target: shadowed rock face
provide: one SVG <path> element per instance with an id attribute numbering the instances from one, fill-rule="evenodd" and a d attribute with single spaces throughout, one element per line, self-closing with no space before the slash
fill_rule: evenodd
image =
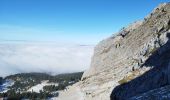
<path id="1" fill-rule="evenodd" d="M 168 85 L 169 86 L 162 87 L 157 89 L 151 90 L 147 92 L 133 97 L 127 100 L 169 100 L 170 98 L 170 94 L 169 96 L 170 92 L 170 86 Z"/>
<path id="2" fill-rule="evenodd" d="M 153 53 L 145 62 L 141 67 L 145 66 L 150 67 L 154 67 L 147 72 L 140 76 L 134 79 L 127 83 L 120 85 L 115 88 L 114 89 L 111 95 L 111 99 L 114 100 L 126 100 L 129 98 L 131 98 L 132 99 L 129 100 L 147 100 L 150 98 L 150 96 L 153 98 L 151 95 L 153 92 L 148 93 L 148 95 L 146 94 L 142 96 L 147 96 L 145 97 L 141 97 L 139 98 L 135 95 L 139 95 L 154 89 L 160 88 L 165 86 L 170 85 L 170 64 L 170 41 L 169 41 L 164 45 L 162 46 Z M 156 93 L 154 98 L 157 100 L 156 97 L 157 97 L 161 98 L 163 94 L 159 93 L 161 94 Z M 167 91 L 164 90 L 164 92 L 169 93 L 169 90 Z M 170 33 L 168 33 L 167 36 L 169 39 L 169 35 Z M 136 96 L 134 99 L 130 97 Z M 158 90 L 155 90 L 155 92 L 158 92 Z M 147 97 L 148 98 L 148 99 L 145 98 Z M 168 97 L 169 98 L 170 100 L 170 97 Z M 138 99 L 136 99 L 137 97 Z M 150 99 L 152 100 L 154 99 Z M 160 100 L 159 98 L 158 100 Z"/>
<path id="3" fill-rule="evenodd" d="M 170 58 L 170 44 L 169 40 L 170 34 L 170 2 L 161 4 L 149 15 L 142 21 L 135 22 L 128 27 L 123 29 L 119 32 L 118 32 L 116 36 L 113 36 L 102 41 L 95 47 L 94 56 L 93 56 L 90 69 L 85 72 L 82 78 L 81 87 L 83 91 L 89 97 L 88 100 L 96 100 L 94 99 L 103 100 L 110 100 L 110 96 L 112 100 L 126 100 L 154 89 L 160 88 L 170 84 L 170 72 L 169 68 Z M 131 99 L 134 100 L 136 99 Z M 139 99 L 142 100 L 144 99 Z"/>

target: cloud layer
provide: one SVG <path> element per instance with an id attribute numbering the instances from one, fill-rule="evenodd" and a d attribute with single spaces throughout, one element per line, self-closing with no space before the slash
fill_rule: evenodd
<path id="1" fill-rule="evenodd" d="M 63 73 L 70 72 L 83 71 L 87 69 L 90 65 L 91 57 L 93 53 L 93 50 L 94 46 L 72 45 L 58 45 L 54 43 L 11 43 L 1 42 L 0 45 L 0 76 L 4 76 L 17 73 L 32 72 L 45 72 L 53 74 Z"/>

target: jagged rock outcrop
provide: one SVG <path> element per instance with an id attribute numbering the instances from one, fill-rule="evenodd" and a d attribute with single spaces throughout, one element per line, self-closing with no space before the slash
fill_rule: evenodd
<path id="1" fill-rule="evenodd" d="M 123 29 L 115 35 L 100 42 L 95 48 L 94 54 L 91 65 L 90 69 L 85 72 L 80 83 L 80 88 L 81 86 L 82 91 L 86 96 L 86 100 L 109 100 L 111 95 L 111 100 L 124 100 L 129 99 L 137 95 L 142 94 L 151 90 L 163 87 L 170 84 L 170 69 L 169 71 L 170 53 L 169 37 L 170 31 L 170 2 L 161 4 L 149 15 L 142 21 L 138 21 L 132 24 L 128 27 Z M 112 91 L 112 96 L 111 94 Z"/>
<path id="2" fill-rule="evenodd" d="M 63 92 L 62 95 L 64 95 L 74 91 L 72 94 L 75 94 L 78 100 L 135 100 L 170 100 L 170 89 L 169 91 L 170 83 L 170 3 L 163 3 L 153 10 L 153 12 L 146 17 L 143 21 L 138 21 L 132 24 L 125 28 L 123 28 L 115 35 L 108 38 L 102 41 L 95 47 L 94 54 L 92 60 L 90 69 L 86 71 L 83 75 L 82 80 L 71 88 L 66 91 L 70 92 Z M 65 100 L 71 100 L 67 96 L 63 96 L 68 98 L 61 98 Z M 76 91 L 80 93 L 76 95 Z"/>

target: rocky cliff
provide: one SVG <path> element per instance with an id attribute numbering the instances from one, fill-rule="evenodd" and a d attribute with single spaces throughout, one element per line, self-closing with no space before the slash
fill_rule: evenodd
<path id="1" fill-rule="evenodd" d="M 75 87 L 62 94 L 69 93 L 72 91 L 81 93 L 81 97 L 75 97 L 79 100 L 123 100 L 170 100 L 170 93 L 169 89 L 170 83 L 170 40 L 169 42 L 170 34 L 170 3 L 163 3 L 154 9 L 153 12 L 146 17 L 141 21 L 137 21 L 125 28 L 122 28 L 119 32 L 112 36 L 102 41 L 95 47 L 94 54 L 92 58 L 91 67 L 84 73 L 81 81 L 72 87 Z M 63 100 L 71 100 L 69 98 Z"/>
<path id="2" fill-rule="evenodd" d="M 90 69 L 85 72 L 83 76 L 81 83 L 80 81 L 80 86 L 85 94 L 88 100 L 92 99 L 93 100 L 109 100 L 111 95 L 111 100 L 126 100 L 136 96 L 152 90 L 160 88 L 170 84 L 170 72 L 169 68 L 170 56 L 170 44 L 169 40 L 170 34 L 170 3 L 163 3 L 153 10 L 153 12 L 146 17 L 145 17 L 143 21 L 138 21 L 130 25 L 126 28 L 122 28 L 120 32 L 116 33 L 117 35 L 112 36 L 102 41 L 95 47 L 94 56 L 93 56 Z M 139 99 L 142 100 L 144 99 Z"/>

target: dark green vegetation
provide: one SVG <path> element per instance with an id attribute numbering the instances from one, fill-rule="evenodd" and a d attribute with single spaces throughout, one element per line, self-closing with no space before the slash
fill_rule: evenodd
<path id="1" fill-rule="evenodd" d="M 81 79 L 83 72 L 76 72 L 78 73 L 61 74 L 53 76 L 48 74 L 42 73 L 24 73 L 12 75 L 6 77 L 5 79 L 8 80 L 12 80 L 14 81 L 14 85 L 10 86 L 8 91 L 5 93 L 0 93 L 0 97 L 6 97 L 14 99 L 21 99 L 25 98 L 32 99 L 38 98 L 39 99 L 44 99 L 52 97 L 57 97 L 58 95 L 58 90 L 63 90 L 69 85 L 71 85 L 77 82 Z M 27 90 L 33 86 L 34 86 L 41 83 L 41 82 L 48 79 L 49 83 L 58 83 L 58 87 L 57 85 L 48 85 L 43 87 L 43 91 L 40 91 L 40 93 L 31 92 L 27 92 Z"/>
<path id="2" fill-rule="evenodd" d="M 8 91 L 7 93 L 2 93 L 1 92 L 0 97 L 6 97 L 10 100 L 15 100 L 28 99 L 32 99 L 30 100 L 35 99 L 45 99 L 53 97 L 57 97 L 58 96 L 58 92 L 57 92 L 54 94 L 47 92 L 42 92 L 42 91 L 39 93 L 33 92 L 29 92 L 20 93 L 18 92 L 17 94 L 14 90 L 10 90 L 12 91 Z"/>
<path id="3" fill-rule="evenodd" d="M 3 82 L 3 79 L 4 78 L 0 77 L 0 86 Z"/>

